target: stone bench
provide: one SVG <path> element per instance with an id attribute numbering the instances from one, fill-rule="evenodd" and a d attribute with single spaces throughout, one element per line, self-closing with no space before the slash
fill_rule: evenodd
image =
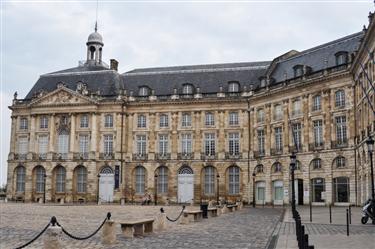
<path id="1" fill-rule="evenodd" d="M 185 218 L 186 216 L 190 222 L 196 221 L 194 222 L 202 220 L 202 211 L 200 210 L 195 211 L 191 211 L 185 210 L 183 214 Z"/>
<path id="2" fill-rule="evenodd" d="M 237 204 L 233 204 L 231 205 L 227 205 L 226 207 L 228 208 L 229 212 L 232 212 L 237 210 L 238 206 Z"/>
<path id="3" fill-rule="evenodd" d="M 135 236 L 143 236 L 145 233 L 148 234 L 153 232 L 153 227 L 154 219 L 142 219 L 144 220 L 128 221 L 124 221 L 118 222 L 121 226 L 122 234 L 123 232 L 124 237 L 128 238 L 132 238 Z"/>
<path id="4" fill-rule="evenodd" d="M 218 216 L 218 212 L 217 208 L 211 207 L 213 208 L 208 208 L 207 211 L 209 216 L 212 217 L 217 217 Z"/>

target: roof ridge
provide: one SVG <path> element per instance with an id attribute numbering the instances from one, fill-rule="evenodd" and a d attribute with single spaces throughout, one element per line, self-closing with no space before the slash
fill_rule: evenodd
<path id="1" fill-rule="evenodd" d="M 63 75 L 81 75 L 85 74 L 100 73 L 104 73 L 113 72 L 111 73 L 118 72 L 112 69 L 107 69 L 109 70 L 97 70 L 89 71 L 71 72 L 60 72 L 62 73 L 57 72 L 49 73 L 40 75 L 40 77 L 60 76 Z"/>

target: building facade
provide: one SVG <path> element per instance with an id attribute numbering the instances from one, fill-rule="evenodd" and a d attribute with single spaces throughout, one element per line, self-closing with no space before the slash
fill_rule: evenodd
<path id="1" fill-rule="evenodd" d="M 77 67 L 42 75 L 25 98 L 21 99 L 15 94 L 12 106 L 12 122 L 10 148 L 8 160 L 8 198 L 29 201 L 66 202 L 127 201 L 141 201 L 147 192 L 160 203 L 179 203 L 223 199 L 228 201 L 241 200 L 251 203 L 281 205 L 289 203 L 291 197 L 290 153 L 297 152 L 296 189 L 296 200 L 299 205 L 311 203 L 315 205 L 361 203 L 368 194 L 369 185 L 367 160 L 360 155 L 359 133 L 374 122 L 363 113 L 368 110 L 358 90 L 358 61 L 369 61 L 362 48 L 374 49 L 374 35 L 370 24 L 368 29 L 301 52 L 293 50 L 270 61 L 138 69 L 121 74 L 117 72 L 118 62 L 112 59 L 109 67 L 102 60 L 104 41 L 96 30 L 87 40 L 87 59 Z M 373 70 L 373 64 L 366 65 Z"/>

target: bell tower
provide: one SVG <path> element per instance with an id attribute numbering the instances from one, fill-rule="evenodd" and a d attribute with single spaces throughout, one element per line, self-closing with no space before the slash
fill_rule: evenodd
<path id="1" fill-rule="evenodd" d="M 86 42 L 87 48 L 87 57 L 86 64 L 93 65 L 101 65 L 102 63 L 102 50 L 104 45 L 102 36 L 97 32 L 97 21 L 95 24 L 95 32 L 94 32 L 89 35 L 87 43 Z"/>

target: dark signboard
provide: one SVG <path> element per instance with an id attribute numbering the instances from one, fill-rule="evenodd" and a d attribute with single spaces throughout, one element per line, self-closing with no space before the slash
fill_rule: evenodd
<path id="1" fill-rule="evenodd" d="M 117 164 L 115 167 L 115 189 L 119 189 L 119 180 L 120 176 L 119 178 L 120 172 L 120 168 Z"/>

